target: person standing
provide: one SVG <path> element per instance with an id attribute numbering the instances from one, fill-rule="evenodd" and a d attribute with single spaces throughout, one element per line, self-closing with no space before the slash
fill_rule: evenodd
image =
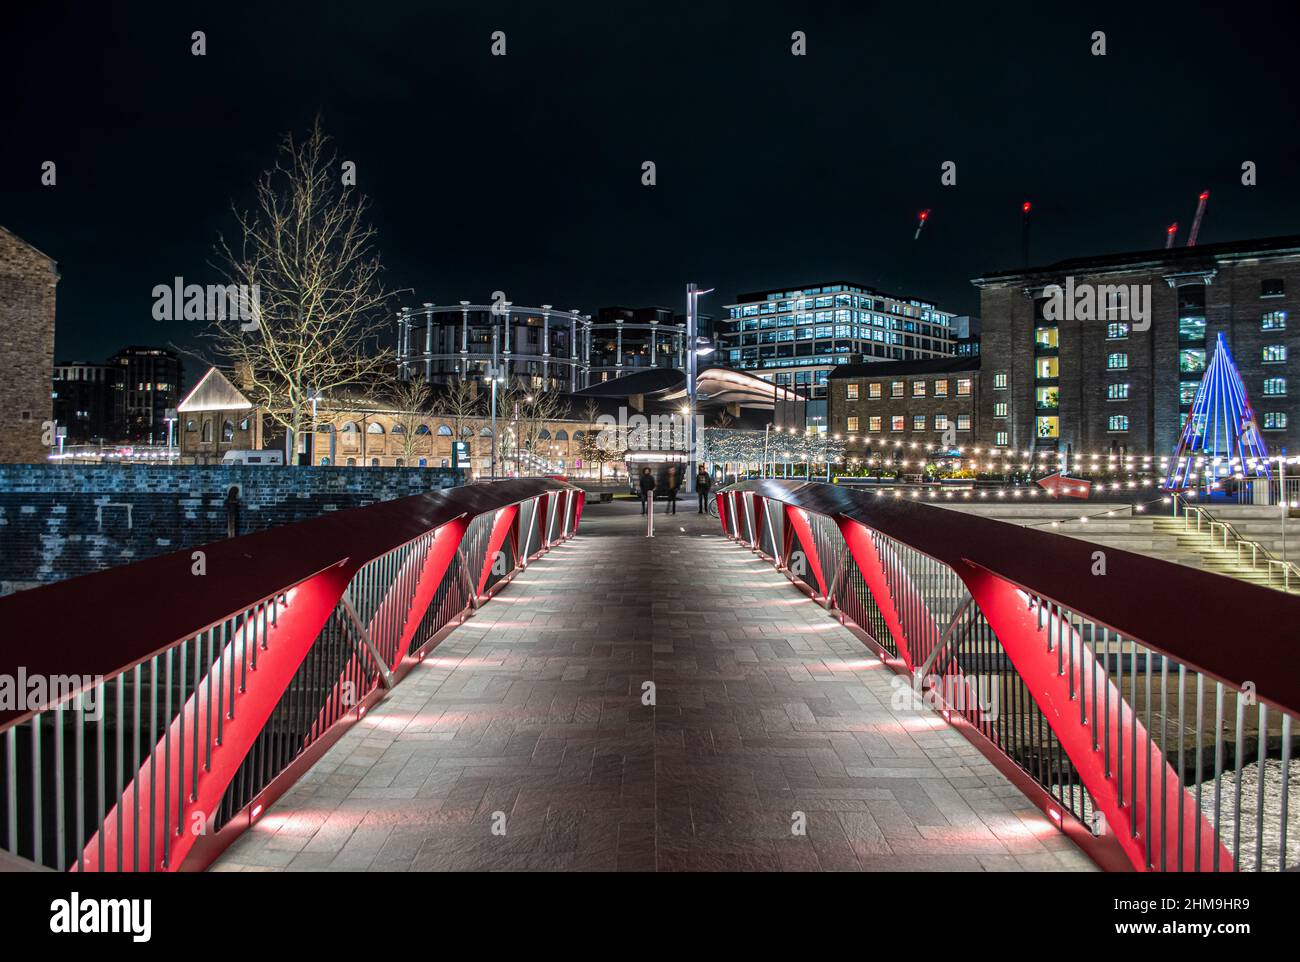
<path id="1" fill-rule="evenodd" d="M 667 485 L 668 513 L 676 515 L 676 507 L 677 497 L 680 485 L 680 480 L 678 476 L 676 467 L 670 466 L 668 470 Z"/>
<path id="2" fill-rule="evenodd" d="M 706 513 L 707 498 L 712 482 L 711 476 L 706 471 L 702 465 L 697 475 L 696 482 L 696 487 L 698 495 L 699 507 L 698 513 L 702 514 Z"/>
<path id="3" fill-rule="evenodd" d="M 644 468 L 639 479 L 639 484 L 642 512 L 644 516 L 647 512 L 647 499 L 652 500 L 653 494 L 655 487 L 655 481 L 650 468 Z"/>
<path id="4" fill-rule="evenodd" d="M 239 536 L 241 508 L 241 501 L 238 487 L 232 485 L 228 490 L 224 504 L 227 527 L 227 538 L 233 538 Z"/>

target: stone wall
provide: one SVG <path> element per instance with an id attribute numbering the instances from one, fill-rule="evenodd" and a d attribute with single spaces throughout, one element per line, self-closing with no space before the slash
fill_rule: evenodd
<path id="1" fill-rule="evenodd" d="M 40 463 L 48 457 L 50 438 L 43 437 L 46 422 L 53 418 L 52 385 L 55 320 L 55 287 L 58 279 L 53 260 L 0 227 L 0 358 L 4 359 L 0 367 L 0 463 Z"/>
<path id="2" fill-rule="evenodd" d="M 241 492 L 240 533 L 249 533 L 343 509 L 459 485 L 461 472 L 448 469 L 392 468 L 351 469 L 228 465 L 224 466 L 64 465 L 0 465 L 0 595 L 225 538 L 227 534 L 225 498 L 232 485 Z"/>

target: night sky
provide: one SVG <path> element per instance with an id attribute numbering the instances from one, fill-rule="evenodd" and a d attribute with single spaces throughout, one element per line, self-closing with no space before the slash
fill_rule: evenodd
<path id="1" fill-rule="evenodd" d="M 1162 246 L 1166 224 L 1189 228 L 1198 191 L 1212 190 L 1201 243 L 1300 232 L 1294 38 L 1283 4 L 1081 4 L 1075 13 L 1037 4 L 848 3 L 841 9 L 804 3 L 372 3 L 24 4 L 8 8 L 0 49 L 8 84 L 1 106 L 0 222 L 59 261 L 57 358 L 100 360 L 126 344 L 192 344 L 193 323 L 153 321 L 151 289 L 179 274 L 192 283 L 217 282 L 211 247 L 219 230 L 231 230 L 230 204 L 246 205 L 283 132 L 305 128 L 317 112 L 370 199 L 390 286 L 414 289 L 398 303 L 484 301 L 498 288 L 517 304 L 595 309 L 606 304 L 681 306 L 687 280 L 719 289 L 702 307 L 715 315 L 739 292 L 838 277 L 929 298 L 958 313 L 979 311 L 971 276 L 1021 265 L 1019 203 L 1034 202 L 1032 261 Z M 507 32 L 508 56 L 489 55 L 493 30 Z M 1258 164 L 1258 187 L 1239 185 L 1244 160 Z M 40 186 L 41 163 L 57 162 L 58 186 Z M 957 187 L 940 186 L 940 164 L 957 163 Z M 193 30 L 207 32 L 207 57 L 190 55 Z M 1090 56 L 1092 31 L 1106 31 L 1107 56 Z M 920 242 L 912 242 L 916 213 L 934 209 Z M 658 185 L 641 186 L 641 163 L 656 162 Z M 794 30 L 807 33 L 808 55 L 790 55 Z"/>

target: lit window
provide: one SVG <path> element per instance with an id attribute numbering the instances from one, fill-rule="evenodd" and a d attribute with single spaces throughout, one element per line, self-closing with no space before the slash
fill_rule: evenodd
<path id="1" fill-rule="evenodd" d="M 1058 377 L 1058 360 L 1055 356 L 1046 358 L 1041 358 L 1036 361 L 1036 377 L 1042 379 L 1053 379 Z"/>
<path id="2" fill-rule="evenodd" d="M 1283 412 L 1264 412 L 1264 430 L 1284 430 L 1287 426 L 1287 414 Z"/>
<path id="3" fill-rule="evenodd" d="M 849 416 L 847 419 L 847 431 L 851 433 L 856 433 L 859 429 L 859 418 L 855 416 Z"/>
<path id="4" fill-rule="evenodd" d="M 1009 416 L 1009 404 L 1006 402 L 999 402 L 994 404 L 994 417 L 1004 418 Z"/>
<path id="5" fill-rule="evenodd" d="M 1204 349 L 1198 348 L 1194 349 L 1182 349 L 1179 353 L 1179 369 L 1181 373 L 1200 373 L 1204 371 L 1206 366 L 1206 353 Z"/>
<path id="6" fill-rule="evenodd" d="M 1108 419 L 1108 430 L 1112 432 L 1124 432 L 1129 430 L 1129 419 L 1127 415 L 1111 415 Z"/>
<path id="7" fill-rule="evenodd" d="M 1120 339 L 1127 338 L 1130 333 L 1130 325 L 1125 322 L 1113 322 L 1107 324 L 1107 339 Z"/>
<path id="8" fill-rule="evenodd" d="M 1059 437 L 1059 416 L 1041 416 L 1036 418 L 1036 433 L 1038 438 L 1055 438 Z"/>
<path id="9" fill-rule="evenodd" d="M 1035 342 L 1039 348 L 1048 349 L 1053 349 L 1057 348 L 1059 344 L 1057 327 L 1039 328 L 1035 330 Z"/>
<path id="10" fill-rule="evenodd" d="M 934 431 L 941 431 L 946 430 L 949 426 L 949 420 L 947 414 L 936 414 L 934 417 Z"/>
<path id="11" fill-rule="evenodd" d="M 904 382 L 900 381 L 895 381 L 891 383 L 891 397 L 896 398 L 900 398 L 904 396 Z"/>
<path id="12" fill-rule="evenodd" d="M 1287 349 L 1285 345 L 1268 345 L 1263 348 L 1262 355 L 1262 359 L 1263 363 L 1281 363 L 1287 361 Z"/>
<path id="13" fill-rule="evenodd" d="M 1036 405 L 1041 408 L 1059 408 L 1059 388 L 1053 387 L 1039 387 L 1036 392 Z"/>
<path id="14" fill-rule="evenodd" d="M 1287 312 L 1283 311 L 1266 312 L 1262 317 L 1261 326 L 1261 330 L 1282 330 L 1286 329 Z"/>
<path id="15" fill-rule="evenodd" d="M 913 415 L 913 431 L 924 431 L 926 426 L 926 416 L 923 414 Z"/>
<path id="16" fill-rule="evenodd" d="M 1001 447 L 1006 447 L 1009 442 L 1009 436 L 1007 431 L 1000 431 L 995 433 L 995 445 Z"/>
<path id="17" fill-rule="evenodd" d="M 868 397 L 873 400 L 881 399 L 882 395 L 882 384 L 879 382 L 875 382 L 868 385 Z"/>
<path id="18" fill-rule="evenodd" d="M 1283 377 L 1272 377 L 1264 379 L 1263 390 L 1263 394 L 1267 396 L 1286 396 L 1286 379 Z"/>
<path id="19" fill-rule="evenodd" d="M 1127 353 L 1112 353 L 1107 355 L 1107 368 L 1114 370 L 1122 370 L 1128 368 L 1128 357 Z"/>
<path id="20" fill-rule="evenodd" d="M 903 431 L 905 428 L 905 417 L 902 415 L 895 415 L 891 417 L 891 430 L 897 432 Z"/>
<path id="21" fill-rule="evenodd" d="M 1118 383 L 1108 385 L 1107 390 L 1107 400 L 1126 400 L 1129 396 L 1130 385 L 1127 383 Z"/>
<path id="22" fill-rule="evenodd" d="M 868 430 L 872 433 L 880 433 L 882 430 L 882 418 L 879 416 L 871 416 L 868 420 Z"/>
<path id="23" fill-rule="evenodd" d="M 934 384 L 934 397 L 947 397 L 948 391 L 948 381 L 945 379 L 941 380 L 936 380 Z"/>
<path id="24" fill-rule="evenodd" d="M 859 385 L 854 383 L 846 385 L 846 400 L 857 400 L 859 397 Z"/>
<path id="25" fill-rule="evenodd" d="M 913 382 L 912 387 L 912 396 L 916 398 L 921 398 L 926 396 L 926 382 L 919 380 Z"/>
<path id="26" fill-rule="evenodd" d="M 968 414 L 959 414 L 957 417 L 957 430 L 962 431 L 969 431 L 971 426 L 971 416 Z"/>
<path id="27" fill-rule="evenodd" d="M 1008 375 L 1005 373 L 995 373 L 993 383 L 994 389 L 1002 390 L 1008 388 Z"/>
<path id="28" fill-rule="evenodd" d="M 957 396 L 970 396 L 972 389 L 972 380 L 969 378 L 962 378 L 957 380 Z"/>

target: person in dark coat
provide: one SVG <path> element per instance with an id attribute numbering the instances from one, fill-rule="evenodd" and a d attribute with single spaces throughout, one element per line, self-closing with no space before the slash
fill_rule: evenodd
<path id="1" fill-rule="evenodd" d="M 702 514 L 706 513 L 707 498 L 711 487 L 712 481 L 711 477 L 703 467 L 701 467 L 696 479 L 696 486 L 699 503 L 699 508 L 698 513 Z"/>
<path id="2" fill-rule="evenodd" d="M 228 490 L 224 505 L 227 525 L 227 537 L 233 538 L 239 536 L 241 503 L 238 487 L 232 485 Z"/>
<path id="3" fill-rule="evenodd" d="M 647 499 L 653 499 L 655 490 L 655 479 L 649 467 L 643 468 L 640 483 L 642 514 L 646 514 L 647 510 Z"/>
<path id="4" fill-rule="evenodd" d="M 668 512 L 675 515 L 676 511 L 677 496 L 680 486 L 680 479 L 678 476 L 676 468 L 670 466 L 668 470 L 667 481 L 666 480 L 667 488 Z"/>

